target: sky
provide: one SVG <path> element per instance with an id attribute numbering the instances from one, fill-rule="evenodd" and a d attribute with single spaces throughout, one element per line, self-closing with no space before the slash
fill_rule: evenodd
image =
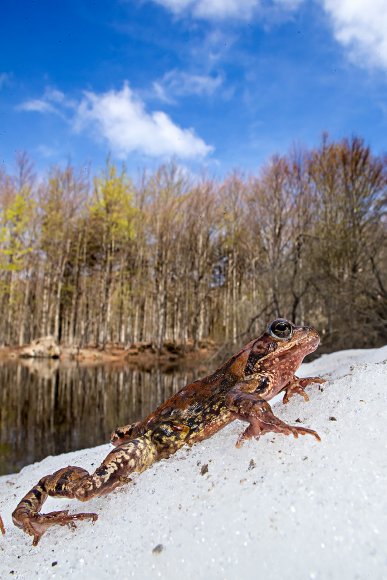
<path id="1" fill-rule="evenodd" d="M 153 168 L 171 159 L 194 172 L 206 171 L 220 177 L 235 168 L 253 173 L 273 154 L 285 154 L 293 146 L 317 147 L 324 131 L 333 139 L 361 135 L 376 154 L 384 153 L 387 130 L 387 0 L 65 0 L 3 0 L 0 18 L 0 166 L 12 172 L 16 152 L 26 150 L 40 171 L 70 161 L 77 166 L 90 163 L 95 170 L 104 164 L 108 154 L 116 161 L 125 161 L 130 171 L 143 167 Z"/>

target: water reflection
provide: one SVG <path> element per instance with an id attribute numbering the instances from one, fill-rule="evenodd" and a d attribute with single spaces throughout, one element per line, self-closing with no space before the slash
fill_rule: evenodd
<path id="1" fill-rule="evenodd" d="M 0 363 L 0 474 L 17 471 L 26 465 L 51 455 L 96 445 L 107 441 L 112 430 L 117 426 L 140 419 L 145 416 L 159 404 L 189 382 L 203 375 L 204 369 L 158 368 L 143 369 L 113 365 L 81 366 L 75 363 L 64 365 L 57 361 L 23 361 Z"/>

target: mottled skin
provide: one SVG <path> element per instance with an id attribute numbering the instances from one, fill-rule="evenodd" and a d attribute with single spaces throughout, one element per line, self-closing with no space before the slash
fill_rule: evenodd
<path id="1" fill-rule="evenodd" d="M 184 445 L 191 445 L 209 437 L 234 420 L 239 419 L 250 423 L 237 441 L 238 447 L 247 439 L 269 432 L 281 433 L 287 435 L 311 434 L 319 440 L 318 434 L 310 429 L 288 425 L 274 415 L 268 401 L 283 390 L 285 403 L 296 392 L 308 400 L 304 387 L 313 382 L 325 382 L 319 378 L 298 379 L 294 374 L 306 355 L 314 351 L 319 343 L 318 333 L 314 328 L 296 326 L 283 319 L 278 319 L 272 323 L 261 337 L 252 341 L 211 375 L 186 386 L 159 407 L 142 421 L 117 429 L 112 435 L 111 442 L 115 447 L 92 475 L 80 467 L 68 466 L 42 478 L 20 502 L 13 513 L 14 524 L 33 537 L 33 546 L 37 544 L 44 533 L 51 525 L 75 525 L 75 521 L 86 519 L 97 520 L 97 514 L 91 513 L 70 514 L 66 511 L 39 514 L 40 510 L 48 496 L 78 499 L 84 501 L 106 494 L 130 480 L 129 475 L 134 472 L 142 472 L 159 459 L 167 458 Z"/>

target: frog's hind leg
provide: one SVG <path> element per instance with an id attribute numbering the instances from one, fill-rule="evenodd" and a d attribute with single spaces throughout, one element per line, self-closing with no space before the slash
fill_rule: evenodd
<path id="1" fill-rule="evenodd" d="M 62 525 L 69 525 L 75 528 L 75 521 L 78 520 L 90 519 L 94 521 L 99 517 L 94 513 L 82 513 L 69 515 L 68 510 L 52 512 L 45 514 L 40 514 L 39 511 L 49 495 L 59 497 L 65 497 L 70 498 L 75 497 L 70 489 L 86 479 L 90 475 L 87 471 L 78 467 L 69 466 L 54 473 L 54 474 L 43 477 L 22 499 L 13 513 L 12 518 L 15 525 L 33 537 L 33 546 L 37 545 L 41 537 L 48 528 L 55 524 Z"/>
<path id="2" fill-rule="evenodd" d="M 102 463 L 92 475 L 85 470 L 78 467 L 70 466 L 59 470 L 53 474 L 43 477 L 27 494 L 19 503 L 12 515 L 14 524 L 33 537 L 33 545 L 37 545 L 41 537 L 51 525 L 68 525 L 75 527 L 75 521 L 88 519 L 95 521 L 98 516 L 94 513 L 69 514 L 67 510 L 45 514 L 39 513 L 48 496 L 80 500 L 85 501 L 108 493 L 129 481 L 128 475 L 133 472 L 142 472 L 155 461 L 157 450 L 149 436 L 144 436 L 116 448 L 110 452 Z"/>

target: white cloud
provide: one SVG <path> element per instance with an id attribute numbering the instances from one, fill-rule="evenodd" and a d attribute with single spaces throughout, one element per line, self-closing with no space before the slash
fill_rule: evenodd
<path id="1" fill-rule="evenodd" d="M 44 98 L 49 101 L 61 104 L 65 104 L 67 106 L 71 104 L 66 98 L 64 93 L 61 91 L 55 88 L 51 87 L 47 87 L 44 94 Z"/>
<path id="2" fill-rule="evenodd" d="M 185 13 L 189 13 L 198 18 L 212 20 L 223 20 L 227 19 L 248 20 L 271 5 L 278 5 L 283 9 L 288 11 L 296 8 L 305 0 L 153 0 L 157 3 L 172 11 L 175 15 L 181 15 Z"/>
<path id="3" fill-rule="evenodd" d="M 116 154 L 125 157 L 130 153 L 136 151 L 152 157 L 169 156 L 175 155 L 180 158 L 204 157 L 214 149 L 196 135 L 193 129 L 183 129 L 176 125 L 163 111 L 147 112 L 144 104 L 133 92 L 126 83 L 121 91 L 112 90 L 101 94 L 87 92 L 78 107 L 74 127 L 79 131 L 89 128 L 93 130 L 96 135 L 105 139 Z"/>
<path id="4" fill-rule="evenodd" d="M 176 14 L 179 14 L 188 8 L 193 4 L 195 0 L 155 0 L 155 2 L 164 6 L 164 7 L 169 9 Z"/>
<path id="5" fill-rule="evenodd" d="M 199 18 L 214 20 L 218 20 L 230 18 L 243 19 L 249 19 L 252 15 L 254 11 L 260 4 L 260 0 L 153 0 L 176 14 L 181 14 L 184 12 L 189 11 L 195 16 Z"/>
<path id="6" fill-rule="evenodd" d="M 55 113 L 56 111 L 55 107 L 51 103 L 46 100 L 42 99 L 32 99 L 25 101 L 19 105 L 18 104 L 18 109 L 22 111 L 30 112 L 49 113 Z"/>
<path id="7" fill-rule="evenodd" d="M 347 48 L 350 56 L 353 61 L 364 66 L 377 66 L 387 69 L 387 0 L 316 0 L 321 5 L 328 15 L 332 23 L 334 35 L 337 41 Z M 251 20 L 255 18 L 264 18 L 274 10 L 279 10 L 285 15 L 295 11 L 306 0 L 152 0 L 177 14 L 210 20 Z"/>
<path id="8" fill-rule="evenodd" d="M 97 139 L 106 141 L 114 152 L 123 158 L 132 152 L 136 151 L 152 157 L 167 157 L 174 156 L 184 159 L 206 156 L 214 149 L 197 136 L 192 128 L 184 129 L 173 122 L 168 115 L 161 111 L 148 112 L 143 101 L 134 93 L 126 83 L 121 91 L 112 90 L 104 93 L 85 92 L 83 98 L 78 102 L 68 99 L 65 94 L 58 90 L 50 87 L 45 90 L 42 98 L 26 100 L 16 108 L 23 111 L 55 114 L 60 116 L 78 132 L 90 130 Z M 207 85 L 211 84 L 210 78 L 197 76 L 192 78 L 182 72 L 179 84 L 179 75 L 169 77 L 169 85 L 182 93 L 189 90 L 204 91 L 213 90 Z M 160 91 L 165 90 L 160 85 Z M 214 85 L 219 81 L 213 80 Z"/>
<path id="9" fill-rule="evenodd" d="M 52 87 L 47 87 L 41 99 L 30 99 L 25 101 L 18 105 L 18 110 L 29 112 L 49 113 L 53 113 L 61 115 L 61 111 L 60 107 L 72 108 L 76 107 L 76 103 L 66 98 L 64 93 Z"/>
<path id="10" fill-rule="evenodd" d="M 223 19 L 228 18 L 249 19 L 259 4 L 259 0 L 198 0 L 194 9 L 194 12 L 197 17 L 212 19 Z"/>
<path id="11" fill-rule="evenodd" d="M 182 71 L 172 70 L 165 74 L 161 80 L 153 83 L 153 87 L 156 95 L 162 100 L 169 103 L 174 102 L 175 97 L 181 96 L 198 95 L 196 96 L 212 95 L 221 85 L 224 79 L 219 75 L 215 76 L 209 75 L 190 74 Z"/>
<path id="12" fill-rule="evenodd" d="M 350 50 L 351 57 L 357 62 L 365 66 L 374 65 L 387 69 L 387 5 L 386 0 L 323 0 L 323 4 L 332 21 L 335 36 L 338 41 Z"/>

